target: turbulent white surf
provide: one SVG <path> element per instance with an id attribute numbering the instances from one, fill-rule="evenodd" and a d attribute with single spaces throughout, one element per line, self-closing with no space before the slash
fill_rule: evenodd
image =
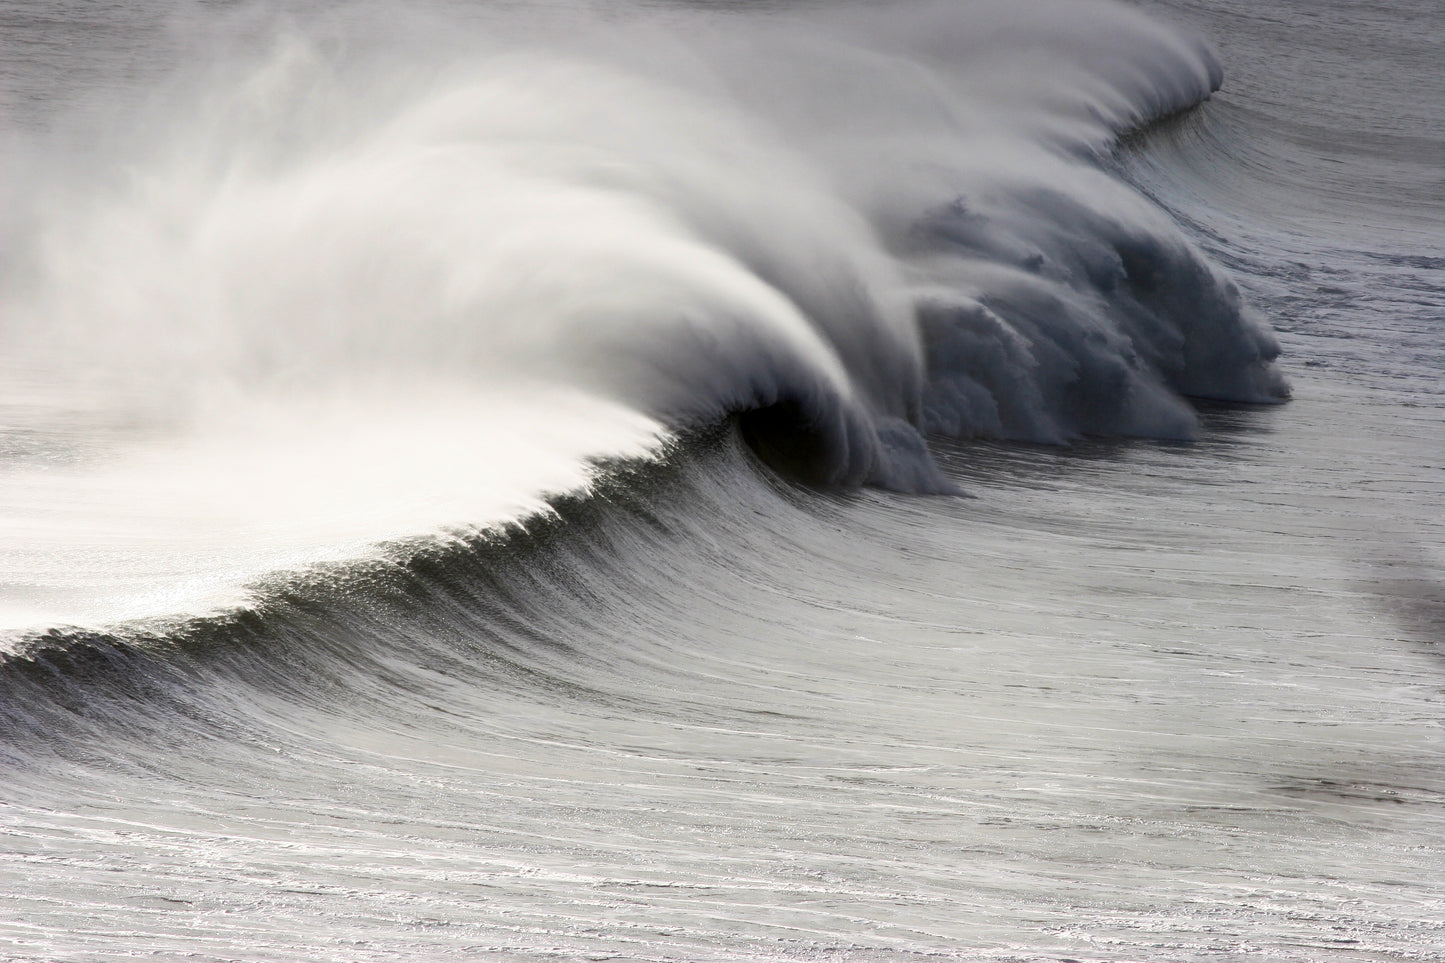
<path id="1" fill-rule="evenodd" d="M 169 2 L 130 9 L 66 0 L 8 0 L 0 9 L 0 748 L 2 957 L 21 959 L 628 959 L 1427 960 L 1445 940 L 1440 717 L 1445 273 L 1440 108 L 1368 75 L 1354 46 L 1398 77 L 1440 78 L 1419 10 L 1188 2 L 472 3 Z"/>

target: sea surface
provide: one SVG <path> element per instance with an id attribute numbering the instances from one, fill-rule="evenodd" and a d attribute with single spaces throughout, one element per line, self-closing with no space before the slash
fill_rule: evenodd
<path id="1" fill-rule="evenodd" d="M 0 0 L 0 959 L 23 961 L 814 960 L 1181 961 L 1432 961 L 1445 958 L 1445 48 L 1437 0 L 797 2 L 333 2 Z"/>

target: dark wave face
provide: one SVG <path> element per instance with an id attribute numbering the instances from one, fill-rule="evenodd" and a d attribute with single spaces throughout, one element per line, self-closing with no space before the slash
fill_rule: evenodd
<path id="1" fill-rule="evenodd" d="M 20 959 L 1257 960 L 1426 960 L 1445 939 L 1442 751 L 1438 739 L 1445 290 L 1438 106 L 1371 75 L 1440 76 L 1411 12 L 1331 4 L 993 2 L 220 4 L 179 0 L 132 9 L 60 0 L 13 0 L 0 15 L 0 802 L 0 957 Z"/>

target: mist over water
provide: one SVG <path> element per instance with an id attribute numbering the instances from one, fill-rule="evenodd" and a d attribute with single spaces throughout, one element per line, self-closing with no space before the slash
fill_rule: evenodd
<path id="1" fill-rule="evenodd" d="M 1445 940 L 1445 749 L 1440 742 L 1445 268 L 1430 159 L 1445 140 L 1429 109 L 1361 76 L 1352 37 L 1401 77 L 1439 77 L 1410 4 L 1393 13 L 1332 4 L 1004 2 L 740 3 L 158 3 L 139 9 L 60 0 L 11 0 L 0 6 L 0 846 L 0 957 L 22 959 L 1208 960 L 1432 960 Z"/>

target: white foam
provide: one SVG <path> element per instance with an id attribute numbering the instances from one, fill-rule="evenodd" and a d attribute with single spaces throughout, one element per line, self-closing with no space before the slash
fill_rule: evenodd
<path id="1" fill-rule="evenodd" d="M 25 461 L 4 471 L 5 504 L 0 520 L 0 626 L 11 629 L 63 624 L 98 626 L 120 620 L 230 608 L 247 602 L 250 588 L 272 572 L 379 557 L 387 553 L 380 543 L 432 534 L 465 533 L 545 512 L 547 496 L 585 490 L 594 475 L 588 459 L 650 456 L 666 437 L 660 425 L 626 408 L 554 386 L 516 384 L 469 391 L 379 386 L 374 396 L 248 405 L 242 422 L 230 416 L 206 418 L 182 431 L 153 431 L 124 438 L 91 436 L 80 463 Z"/>

